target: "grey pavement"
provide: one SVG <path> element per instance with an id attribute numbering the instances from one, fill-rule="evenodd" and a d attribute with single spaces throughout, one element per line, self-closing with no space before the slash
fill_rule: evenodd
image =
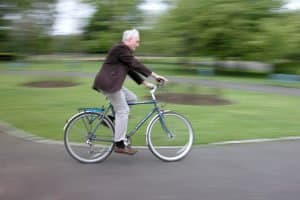
<path id="1" fill-rule="evenodd" d="M 285 87 L 268 85 L 264 84 L 246 83 L 239 82 L 239 83 L 227 81 L 220 81 L 212 80 L 197 78 L 186 78 L 172 77 L 168 77 L 169 80 L 173 82 L 184 83 L 198 84 L 203 86 L 217 88 L 236 89 L 238 90 L 258 92 L 277 94 L 281 95 L 300 96 L 300 88 Z M 29 70 L 1 70 L 1 74 L 11 74 L 22 75 L 37 76 L 41 76 L 45 75 L 47 76 L 64 77 L 68 76 L 77 77 L 89 77 L 93 78 L 95 75 L 95 73 L 85 72 L 74 72 L 70 71 L 66 72 L 60 72 L 41 70 L 33 70 L 35 71 Z"/>
<path id="2" fill-rule="evenodd" d="M 220 146 L 210 145 L 195 147 L 189 156 L 180 162 L 168 163 L 160 161 L 147 150 L 141 150 L 134 156 L 119 155 L 114 153 L 104 162 L 96 164 L 81 164 L 71 158 L 64 149 L 63 145 L 43 144 L 25 140 L 8 135 L 0 130 L 0 200 L 75 200 L 115 200 L 119 199 L 126 200 L 140 199 L 147 200 L 202 200 L 298 200 L 300 195 L 300 177 L 299 173 L 300 165 L 299 155 L 300 149 L 300 140 L 275 142 L 257 143 L 238 145 L 224 145 Z"/>

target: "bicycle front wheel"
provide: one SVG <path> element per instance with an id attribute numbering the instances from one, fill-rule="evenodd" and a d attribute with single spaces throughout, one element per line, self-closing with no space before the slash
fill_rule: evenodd
<path id="1" fill-rule="evenodd" d="M 67 123 L 65 127 L 64 134 L 64 141 L 65 147 L 68 153 L 74 158 L 79 161 L 83 163 L 94 163 L 102 161 L 108 157 L 111 153 L 113 149 L 114 145 L 113 141 L 114 129 L 113 123 L 107 117 L 100 113 L 94 112 L 82 112 L 72 117 Z"/>
<path id="2" fill-rule="evenodd" d="M 191 150 L 194 138 L 194 135 L 192 127 L 189 121 L 183 116 L 175 112 L 171 111 L 166 111 L 157 115 L 152 119 L 147 128 L 147 136 L 146 138 L 148 146 L 152 153 L 161 160 L 170 162 L 173 161 L 177 161 L 182 159 L 187 156 L 187 155 Z"/>

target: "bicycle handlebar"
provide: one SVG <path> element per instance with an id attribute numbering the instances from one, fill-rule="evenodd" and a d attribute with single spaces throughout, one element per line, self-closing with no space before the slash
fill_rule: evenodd
<path id="1" fill-rule="evenodd" d="M 154 94 L 158 87 L 159 86 L 155 85 L 154 86 L 150 91 L 151 94 Z"/>
<path id="2" fill-rule="evenodd" d="M 151 96 L 152 94 L 153 99 L 155 99 L 154 93 L 156 92 L 157 88 L 158 88 L 164 85 L 165 81 L 161 80 L 159 82 L 158 81 L 156 85 L 154 85 L 154 87 L 150 90 Z"/>

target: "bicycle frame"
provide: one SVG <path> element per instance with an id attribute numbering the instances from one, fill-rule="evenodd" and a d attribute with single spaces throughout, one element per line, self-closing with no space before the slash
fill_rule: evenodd
<path id="1" fill-rule="evenodd" d="M 136 125 L 132 130 L 128 132 L 127 136 L 131 137 L 132 136 L 136 133 L 145 122 L 155 113 L 160 113 L 160 110 L 157 104 L 157 101 L 155 100 L 147 100 L 149 101 L 133 102 L 128 103 L 129 106 L 147 105 L 153 104 L 154 106 L 154 108 L 143 117 Z M 110 104 L 108 108 L 106 109 L 105 113 L 109 113 L 109 110 L 111 110 L 114 116 L 114 110 L 112 105 Z"/>
<path id="2" fill-rule="evenodd" d="M 157 88 L 157 86 L 150 91 L 152 98 L 152 100 L 143 101 L 137 102 L 129 102 L 128 105 L 131 106 L 144 105 L 148 105 L 152 104 L 154 106 L 152 110 L 143 117 L 129 133 L 128 131 L 127 137 L 130 137 L 134 135 L 140 128 L 153 114 L 157 113 L 163 129 L 169 138 L 173 138 L 173 135 L 169 130 L 166 125 L 161 111 L 158 105 L 158 103 L 154 94 Z M 113 107 L 111 103 L 110 102 L 107 108 L 81 108 L 77 109 L 80 111 L 87 112 L 96 112 L 101 113 L 101 117 L 102 119 L 105 115 L 106 117 L 110 112 L 110 110 L 114 117 L 115 113 Z M 100 140 L 96 138 L 94 134 L 100 124 L 100 123 L 93 128 L 93 130 L 89 131 L 90 133 L 89 140 L 94 140 L 105 141 L 107 140 L 100 139 Z"/>
<path id="3" fill-rule="evenodd" d="M 132 106 L 141 105 L 146 105 L 153 104 L 154 106 L 154 108 L 141 119 L 136 125 L 134 129 L 133 129 L 129 132 L 128 132 L 127 136 L 131 137 L 132 136 L 136 133 L 139 129 L 154 113 L 158 113 L 159 115 L 160 111 L 160 110 L 157 104 L 157 101 L 155 100 L 148 100 L 150 101 L 137 102 L 129 103 L 128 105 Z"/>
<path id="4" fill-rule="evenodd" d="M 158 103 L 154 94 L 155 90 L 156 92 L 157 87 L 156 87 L 151 90 L 151 92 L 152 100 L 143 101 L 139 102 L 129 102 L 128 105 L 131 106 L 144 105 L 148 105 L 152 104 L 154 106 L 152 110 L 143 117 L 135 126 L 132 130 L 128 132 L 127 136 L 129 137 L 133 136 L 148 119 L 155 113 L 157 113 L 159 116 L 160 121 L 163 129 L 168 136 L 170 137 L 174 136 L 172 134 L 167 127 L 164 121 L 163 116 L 160 111 L 160 109 L 158 105 Z M 114 116 L 114 113 L 115 115 L 113 107 L 110 103 L 109 106 L 104 113 L 106 114 L 111 110 Z"/>

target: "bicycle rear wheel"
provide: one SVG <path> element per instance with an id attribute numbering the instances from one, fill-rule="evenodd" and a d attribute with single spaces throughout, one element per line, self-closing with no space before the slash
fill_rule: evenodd
<path id="1" fill-rule="evenodd" d="M 64 141 L 65 147 L 68 153 L 75 159 L 83 163 L 93 163 L 100 162 L 107 158 L 111 153 L 113 149 L 114 145 L 113 140 L 114 130 L 114 126 L 110 119 L 102 114 L 97 112 L 82 112 L 72 117 L 67 123 L 65 127 L 64 134 Z"/>
<path id="2" fill-rule="evenodd" d="M 152 119 L 147 128 L 147 136 L 146 138 L 148 146 L 152 153 L 161 160 L 170 162 L 173 161 L 177 161 L 182 159 L 187 156 L 187 155 L 191 150 L 194 138 L 194 135 L 192 127 L 189 121 L 183 116 L 175 112 L 170 111 L 166 111 L 161 113 L 161 118 L 158 114 Z"/>

